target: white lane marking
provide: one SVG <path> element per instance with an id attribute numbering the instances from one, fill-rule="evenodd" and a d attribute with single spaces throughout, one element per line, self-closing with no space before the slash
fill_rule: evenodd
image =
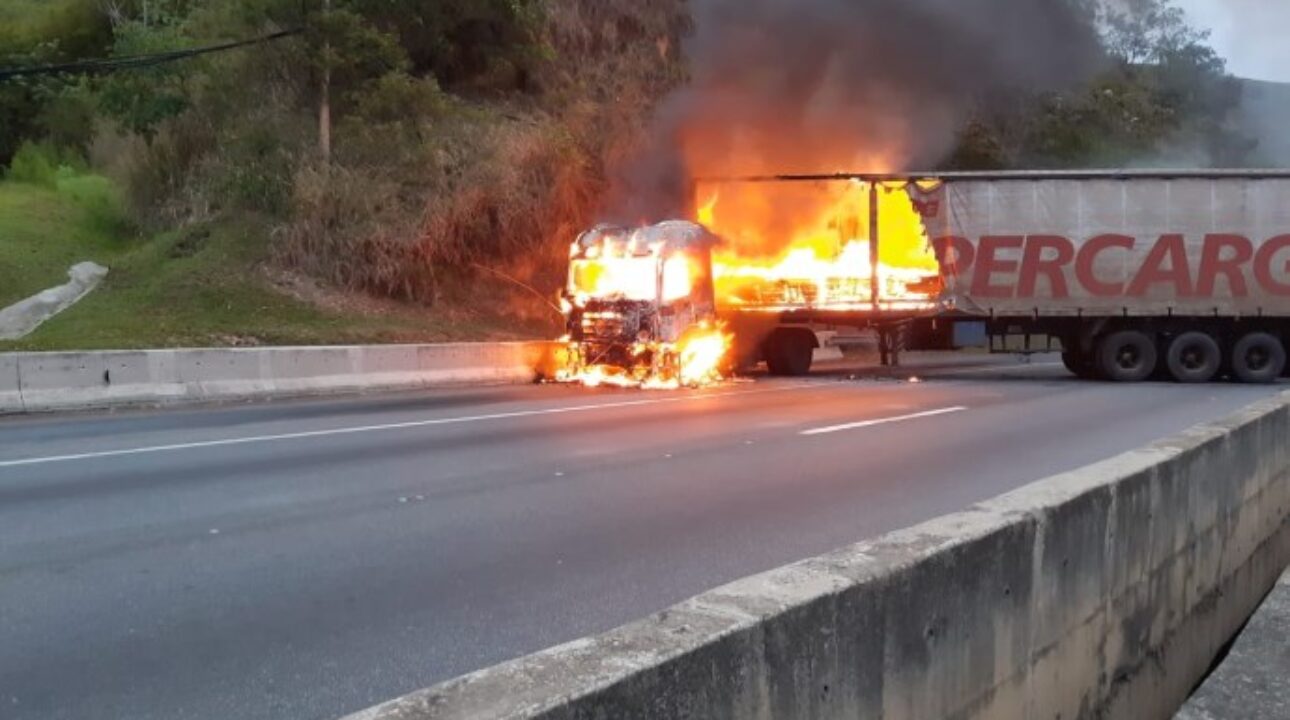
<path id="1" fill-rule="evenodd" d="M 823 387 L 819 385 L 802 383 L 787 386 L 746 391 L 682 396 L 511 412 L 374 425 L 182 443 L 12 460 L 0 460 L 0 468 L 25 466 L 197 449 L 243 445 L 407 429 L 435 426 L 586 412 L 600 410 L 684 402 L 694 402 L 706 399 L 737 397 Z"/>
<path id="2" fill-rule="evenodd" d="M 886 424 L 897 423 L 961 412 L 969 409 L 963 405 L 904 415 L 863 421 L 802 431 L 800 434 L 806 436 L 815 436 L 871 427 Z"/>

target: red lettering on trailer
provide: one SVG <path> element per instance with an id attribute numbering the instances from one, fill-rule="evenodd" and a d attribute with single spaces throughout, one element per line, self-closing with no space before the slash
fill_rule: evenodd
<path id="1" fill-rule="evenodd" d="M 1076 256 L 1074 244 L 1065 237 L 1049 235 L 1032 235 L 1027 238 L 1021 266 L 1017 296 L 1023 298 L 1036 297 L 1038 277 L 1042 274 L 1047 278 L 1052 298 L 1063 299 L 1070 296 L 1065 269 Z M 1049 249 L 1056 255 L 1045 258 L 1044 253 Z"/>
<path id="2" fill-rule="evenodd" d="M 1290 297 L 1290 283 L 1278 279 L 1273 275 L 1272 268 L 1273 258 L 1277 253 L 1290 247 L 1290 235 L 1281 235 L 1270 239 L 1260 247 L 1254 261 L 1254 272 L 1256 279 L 1262 288 L 1272 295 L 1279 297 Z M 1282 268 L 1283 274 L 1290 274 L 1290 260 Z"/>
<path id="3" fill-rule="evenodd" d="M 975 248 L 969 239 L 959 236 L 943 236 L 932 240 L 932 245 L 943 274 L 948 275 L 954 275 L 966 273 L 973 266 L 975 259 Z"/>
<path id="4" fill-rule="evenodd" d="M 1244 267 L 1254 256 L 1254 245 L 1248 238 L 1240 235 L 1226 234 L 1211 234 L 1206 236 L 1203 248 L 1196 291 L 1197 296 L 1207 298 L 1214 297 L 1216 290 L 1217 280 L 1220 275 L 1226 278 L 1229 291 L 1232 297 L 1248 297 L 1248 286 Z M 1229 257 L 1223 258 L 1224 250 L 1231 250 Z"/>
<path id="5" fill-rule="evenodd" d="M 1132 236 L 1116 234 L 1099 235 L 1080 245 L 1061 235 L 982 236 L 977 243 L 960 236 L 943 236 L 931 241 L 943 275 L 971 281 L 970 294 L 979 298 L 1035 298 L 1068 299 L 1078 287 L 1095 298 L 1144 297 L 1156 288 L 1174 298 L 1250 297 L 1252 275 L 1260 289 L 1276 297 L 1290 297 L 1290 234 L 1274 237 L 1260 244 L 1240 234 L 1212 233 L 1205 236 L 1203 244 L 1189 256 L 1184 234 L 1162 234 L 1143 256 L 1135 252 L 1139 242 Z M 1123 266 L 1129 277 L 1128 282 L 1109 279 L 1108 271 Z M 1123 258 L 1106 256 L 1114 250 L 1128 255 Z M 1041 277 L 1047 293 L 1041 295 Z"/>
<path id="6" fill-rule="evenodd" d="M 976 260 L 976 268 L 972 288 L 973 295 L 983 298 L 1013 298 L 1016 284 L 996 285 L 990 284 L 995 274 L 1016 273 L 1020 264 L 1018 260 L 1001 259 L 997 256 L 1001 250 L 1021 249 L 1025 240 L 1023 236 L 983 236 L 981 240 Z"/>
<path id="7" fill-rule="evenodd" d="M 1127 289 L 1126 294 L 1130 297 L 1144 297 L 1153 285 L 1162 284 L 1172 284 L 1177 297 L 1192 297 L 1194 293 L 1189 261 L 1187 257 L 1184 236 L 1180 234 L 1169 234 L 1162 236 L 1152 248 L 1137 275 Z M 1169 267 L 1164 267 L 1167 260 Z"/>
<path id="8" fill-rule="evenodd" d="M 1099 255 L 1105 251 L 1116 248 L 1120 248 L 1126 251 L 1132 251 L 1136 244 L 1136 239 L 1130 236 L 1111 234 L 1094 237 L 1081 247 L 1076 258 L 1076 276 L 1080 284 L 1094 297 L 1117 297 L 1124 293 L 1124 284 L 1100 281 L 1095 275 L 1094 267 Z"/>

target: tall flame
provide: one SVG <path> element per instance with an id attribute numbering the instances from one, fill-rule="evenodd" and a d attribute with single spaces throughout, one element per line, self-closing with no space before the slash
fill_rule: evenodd
<path id="1" fill-rule="evenodd" d="M 856 182 L 833 182 L 792 187 L 749 184 L 723 188 L 723 192 L 709 194 L 696 211 L 699 222 L 727 241 L 714 256 L 714 274 L 719 302 L 726 307 L 776 310 L 800 307 L 842 309 L 871 306 L 875 273 L 870 251 L 870 192 L 873 186 Z M 877 188 L 879 230 L 877 278 L 879 303 L 886 307 L 929 307 L 938 291 L 937 264 L 919 214 L 904 188 L 904 184 L 879 184 Z"/>

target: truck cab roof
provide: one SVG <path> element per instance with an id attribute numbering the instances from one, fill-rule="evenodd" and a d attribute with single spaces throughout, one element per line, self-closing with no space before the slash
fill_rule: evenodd
<path id="1" fill-rule="evenodd" d="M 703 226 L 685 220 L 670 220 L 656 224 L 636 228 L 606 224 L 598 225 L 580 236 L 575 245 L 575 254 L 586 257 L 588 250 L 596 248 L 603 252 L 612 249 L 608 254 L 624 257 L 666 256 L 694 250 L 707 250 L 717 243 L 715 237 Z"/>

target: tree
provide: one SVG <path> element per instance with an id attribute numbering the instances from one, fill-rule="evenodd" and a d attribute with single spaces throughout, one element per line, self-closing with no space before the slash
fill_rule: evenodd
<path id="1" fill-rule="evenodd" d="M 1210 35 L 1208 31 L 1197 30 L 1188 24 L 1185 13 L 1170 0 L 1120 0 L 1119 6 L 1109 5 L 1103 10 L 1103 22 L 1107 30 L 1105 34 L 1107 50 L 1123 63 L 1130 65 L 1157 64 L 1164 62 L 1171 53 L 1190 50 L 1203 50 L 1210 59 L 1217 61 L 1214 68 L 1222 72 L 1222 62 L 1213 50 L 1206 45 Z"/>
<path id="2" fill-rule="evenodd" d="M 126 129 L 151 140 L 159 124 L 184 112 L 191 104 L 187 82 L 196 69 L 192 60 L 113 74 L 103 79 L 100 88 L 100 104 L 104 111 Z M 182 16 L 167 14 L 159 7 L 148 8 L 149 21 L 122 19 L 115 22 L 113 56 L 124 57 L 174 51 L 188 46 L 192 43 L 181 28 Z"/>
<path id="3" fill-rule="evenodd" d="M 39 5 L 4 8 L 0 2 L 0 67 L 43 65 L 105 56 L 111 46 L 112 32 L 108 18 L 96 0 L 50 0 Z M 38 139 L 47 133 L 47 119 L 57 123 L 61 143 L 70 127 L 68 106 L 56 108 L 51 116 L 49 103 L 63 97 L 70 87 L 78 86 L 79 78 L 63 76 L 19 77 L 0 84 L 0 166 L 7 165 L 19 147 L 28 140 Z M 73 138 L 79 146 L 89 138 Z"/>
<path id="4" fill-rule="evenodd" d="M 1116 6 L 1099 9 L 1105 49 L 1112 67 L 1078 90 L 1061 93 L 1043 93 L 1002 101 L 991 97 L 960 138 L 959 146 L 948 162 L 955 167 L 993 168 L 1002 163 L 1011 167 L 1108 167 L 1141 163 L 1240 166 L 1255 145 L 1236 130 L 1229 119 L 1242 100 L 1240 83 L 1226 74 L 1224 62 L 1207 42 L 1209 35 L 1188 25 L 1184 13 L 1169 0 L 1121 0 Z M 1006 107 L 1009 112 L 985 111 L 985 106 Z"/>
<path id="5" fill-rule="evenodd" d="M 433 76 L 446 88 L 490 83 L 508 85 L 502 89 L 525 88 L 530 65 L 545 55 L 539 36 L 543 9 L 540 0 L 352 0 L 352 7 L 376 26 L 398 38 L 407 52 L 412 74 Z"/>

